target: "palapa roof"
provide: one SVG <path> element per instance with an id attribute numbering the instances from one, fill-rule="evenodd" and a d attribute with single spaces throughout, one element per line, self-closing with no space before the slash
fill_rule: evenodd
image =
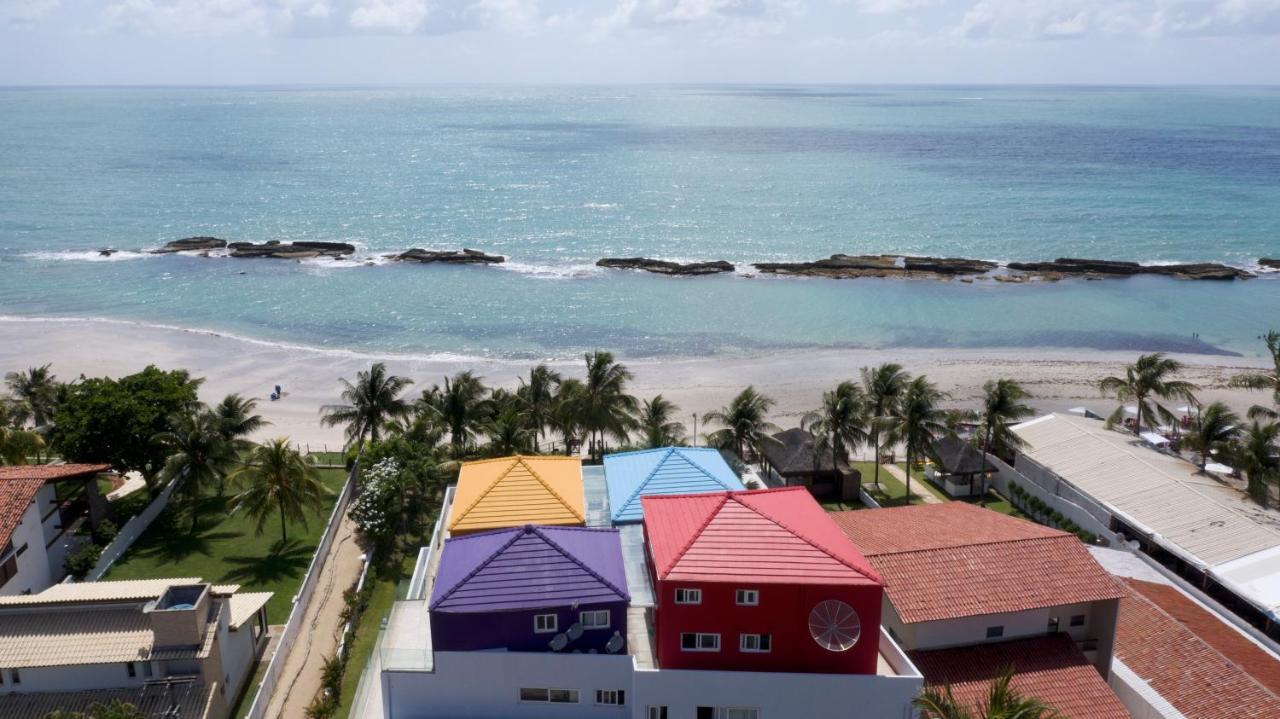
<path id="1" fill-rule="evenodd" d="M 463 463 L 451 507 L 447 528 L 454 534 L 521 526 L 530 523 L 545 525 L 578 526 L 585 524 L 585 503 L 580 459 L 571 457 L 541 456 L 515 456 Z"/>
<path id="2" fill-rule="evenodd" d="M 527 526 L 450 538 L 444 544 L 429 609 L 439 612 L 480 612 L 567 606 L 578 604 L 630 601 L 618 530 L 572 527 Z"/>
<path id="3" fill-rule="evenodd" d="M 1120 598 L 1124 591 L 1073 535 L 961 502 L 832 513 L 833 520 L 859 548 L 884 579 L 887 596 L 903 622 L 910 623 L 975 616 Z"/>
<path id="4" fill-rule="evenodd" d="M 657 577 L 662 580 L 723 581 L 793 584 L 852 584 L 879 585 L 882 580 L 804 487 L 778 489 L 643 497 L 644 524 Z"/>
<path id="5" fill-rule="evenodd" d="M 643 517 L 641 498 L 645 496 L 694 493 L 746 489 L 741 481 L 724 460 L 718 450 L 707 448 L 670 447 L 606 455 L 604 461 L 612 523 L 639 522 Z"/>
<path id="6" fill-rule="evenodd" d="M 815 437 L 807 430 L 796 427 L 771 435 L 775 441 L 765 443 L 764 452 L 770 465 L 781 474 L 823 472 L 831 472 L 833 467 L 831 454 L 827 452 L 814 452 Z"/>
<path id="7" fill-rule="evenodd" d="M 949 687 L 957 700 L 975 711 L 986 700 L 991 682 L 1011 665 L 1016 670 L 1010 685 L 1024 695 L 1039 699 L 1052 707 L 1065 719 L 1129 719 L 1130 715 L 1108 684 L 1067 635 L 1057 635 L 946 649 L 909 652 L 910 658 L 923 675 L 927 686 Z"/>
<path id="8" fill-rule="evenodd" d="M 997 469 L 986 457 L 984 453 L 965 440 L 953 435 L 949 435 L 936 440 L 933 444 L 934 455 L 946 474 L 961 475 L 985 473 L 994 473 Z"/>

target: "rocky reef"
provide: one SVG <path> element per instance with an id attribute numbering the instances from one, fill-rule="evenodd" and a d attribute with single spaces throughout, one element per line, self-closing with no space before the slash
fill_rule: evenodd
<path id="1" fill-rule="evenodd" d="M 491 255 L 478 250 L 464 248 L 460 251 L 455 250 L 445 251 L 435 251 L 418 248 L 414 248 L 401 253 L 388 256 L 398 261 L 407 261 L 427 264 L 436 262 L 455 264 L 493 264 L 505 262 L 505 256 Z"/>
<path id="2" fill-rule="evenodd" d="M 639 257 L 633 258 L 604 258 L 597 261 L 596 266 L 620 269 L 635 269 L 660 274 L 682 276 L 695 276 L 734 272 L 735 266 L 727 261 L 717 261 L 682 263 Z"/>
<path id="3" fill-rule="evenodd" d="M 1039 275 L 1049 278 L 1072 276 L 1097 277 L 1120 277 L 1150 274 L 1169 276 L 1181 279 L 1208 280 L 1230 280 L 1251 278 L 1252 274 L 1240 269 L 1216 263 L 1199 263 L 1156 265 L 1144 265 L 1134 262 L 1069 258 L 1060 258 L 1053 261 L 1037 262 L 1011 262 L 1006 266 L 1011 270 Z"/>
<path id="4" fill-rule="evenodd" d="M 240 258 L 257 258 L 302 259 L 317 257 L 326 257 L 339 258 L 355 253 L 355 247 L 347 243 L 302 241 L 289 243 L 282 243 L 278 241 L 270 241 L 259 244 L 244 242 L 234 242 L 227 245 L 231 257 Z"/>
<path id="5" fill-rule="evenodd" d="M 162 247 L 151 252 L 158 254 L 164 254 L 191 251 L 205 251 L 223 249 L 228 245 L 227 241 L 219 238 L 204 236 L 194 236 L 168 242 Z"/>
<path id="6" fill-rule="evenodd" d="M 1261 258 L 1257 261 L 1259 265 L 1270 269 L 1276 269 L 1280 270 L 1280 259 L 1274 258 Z"/>
<path id="7" fill-rule="evenodd" d="M 764 273 L 834 278 L 883 277 L 923 277 L 946 278 L 982 275 L 996 269 L 999 265 L 994 262 L 961 258 L 948 258 L 890 255 L 856 255 L 835 254 L 828 258 L 810 262 L 788 263 L 757 263 L 752 266 Z"/>

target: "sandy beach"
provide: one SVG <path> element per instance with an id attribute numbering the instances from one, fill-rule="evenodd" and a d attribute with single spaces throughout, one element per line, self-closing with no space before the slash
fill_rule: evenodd
<path id="1" fill-rule="evenodd" d="M 66 381 L 81 376 L 121 376 L 154 364 L 165 369 L 184 368 L 205 379 L 200 396 L 210 403 L 231 392 L 261 398 L 260 413 L 271 422 L 261 437 L 285 436 L 314 450 L 342 445 L 341 429 L 322 427 L 318 420 L 321 405 L 337 401 L 340 377 L 350 378 L 376 360 L 384 360 L 392 372 L 413 378 L 419 391 L 462 369 L 473 369 L 491 386 L 515 387 L 530 366 L 529 362 L 432 360 L 392 356 L 380 357 L 343 351 L 277 345 L 205 332 L 117 322 L 76 320 L 0 319 L 0 371 L 6 372 L 51 362 L 59 379 Z M 1051 349 L 1004 350 L 851 350 L 777 354 L 762 356 L 624 360 L 635 376 L 631 391 L 644 399 L 659 393 L 678 404 L 687 424 L 696 413 L 724 406 L 741 388 L 752 383 L 778 402 L 771 419 L 783 427 L 795 425 L 802 414 L 816 406 L 823 391 L 846 379 L 856 378 L 860 367 L 896 360 L 914 373 L 925 373 L 960 406 L 974 406 L 984 380 L 997 377 L 1017 378 L 1035 395 L 1032 405 L 1045 412 L 1083 405 L 1106 414 L 1116 403 L 1099 395 L 1095 387 L 1099 378 L 1120 372 L 1138 353 Z M 1241 411 L 1267 397 L 1226 387 L 1227 379 L 1240 371 L 1267 366 L 1261 359 L 1177 354 L 1188 366 L 1183 376 L 1201 386 L 1201 401 L 1222 400 Z M 552 364 L 567 377 L 582 374 L 581 361 Z M 276 383 L 285 387 L 285 398 L 276 402 L 265 401 Z"/>

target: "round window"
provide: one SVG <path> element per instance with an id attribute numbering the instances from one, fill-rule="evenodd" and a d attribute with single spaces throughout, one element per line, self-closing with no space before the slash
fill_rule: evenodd
<path id="1" fill-rule="evenodd" d="M 846 603 L 836 600 L 825 600 L 816 605 L 810 612 L 808 623 L 810 633 L 815 642 L 829 651 L 838 652 L 846 651 L 855 645 L 860 635 L 860 620 L 855 610 Z"/>

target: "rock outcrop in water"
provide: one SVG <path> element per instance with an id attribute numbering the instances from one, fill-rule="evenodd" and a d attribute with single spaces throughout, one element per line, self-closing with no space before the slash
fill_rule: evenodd
<path id="1" fill-rule="evenodd" d="M 811 262 L 789 263 L 757 263 L 753 265 L 758 270 L 766 273 L 835 278 L 839 279 L 865 277 L 922 277 L 945 278 L 972 276 L 985 274 L 997 268 L 998 264 L 990 261 L 954 258 L 921 257 L 889 255 L 853 255 L 836 254 L 829 258 Z"/>
<path id="2" fill-rule="evenodd" d="M 225 248 L 228 244 L 226 240 L 205 236 L 195 236 L 172 241 L 167 243 L 162 247 L 151 252 L 158 254 L 164 254 L 191 251 L 206 251 Z"/>
<path id="3" fill-rule="evenodd" d="M 1272 258 L 1260 258 L 1257 263 L 1263 267 L 1280 270 L 1280 259 Z"/>
<path id="4" fill-rule="evenodd" d="M 685 276 L 695 276 L 715 274 L 734 271 L 736 266 L 726 261 L 720 261 L 681 263 L 647 258 L 638 257 L 634 258 L 604 258 L 597 261 L 596 266 L 621 269 L 636 269 L 659 274 Z"/>
<path id="5" fill-rule="evenodd" d="M 260 244 L 241 242 L 234 242 L 226 245 L 231 251 L 229 256 L 237 258 L 257 258 L 302 259 L 318 257 L 340 258 L 355 253 L 355 246 L 346 243 L 299 241 L 301 242 L 283 243 L 277 241 L 270 241 Z"/>
<path id="6" fill-rule="evenodd" d="M 478 250 L 469 249 L 445 251 L 436 251 L 417 248 L 413 248 L 402 253 L 389 256 L 398 261 L 408 261 L 426 264 L 437 262 L 455 264 L 495 264 L 505 262 L 505 256 L 491 255 Z"/>
<path id="7" fill-rule="evenodd" d="M 1200 263 L 1157 265 L 1144 265 L 1134 262 L 1069 258 L 1060 258 L 1053 261 L 1037 262 L 1012 262 L 1007 265 L 1008 269 L 1038 275 L 1050 279 L 1069 276 L 1100 277 L 1124 277 L 1145 274 L 1163 275 L 1183 279 L 1210 280 L 1230 280 L 1251 278 L 1252 274 L 1240 269 L 1216 263 Z"/>

